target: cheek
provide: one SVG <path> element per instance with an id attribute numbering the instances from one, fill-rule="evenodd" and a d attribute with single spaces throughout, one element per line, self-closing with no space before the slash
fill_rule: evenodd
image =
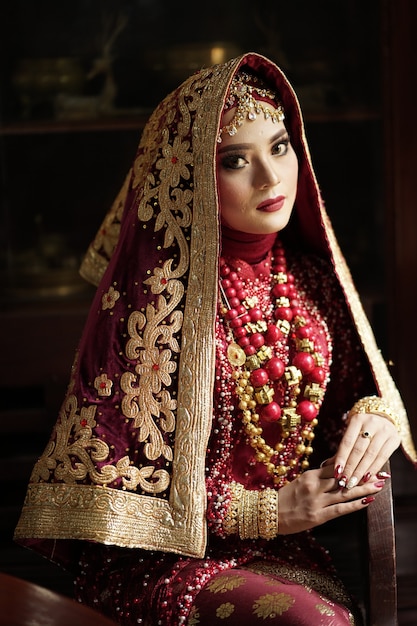
<path id="1" fill-rule="evenodd" d="M 232 182 L 223 180 L 224 181 L 220 180 L 218 189 L 220 210 L 223 212 L 227 212 L 233 210 L 240 205 L 241 193 L 241 187 L 240 187 Z"/>

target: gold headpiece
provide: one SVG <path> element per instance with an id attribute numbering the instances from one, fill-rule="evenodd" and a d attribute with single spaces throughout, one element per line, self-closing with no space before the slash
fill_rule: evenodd
<path id="1" fill-rule="evenodd" d="M 285 118 L 284 111 L 276 93 L 266 87 L 258 77 L 244 72 L 240 72 L 233 77 L 224 109 L 226 111 L 232 108 L 236 107 L 236 111 L 231 121 L 226 125 L 220 128 L 217 141 L 221 144 L 222 138 L 222 134 L 226 132 L 231 136 L 235 135 L 240 127 L 246 119 L 252 121 L 256 119 L 259 114 L 263 113 L 265 119 L 271 119 L 273 123 L 282 122 Z M 272 108 L 263 103 L 267 101 L 277 108 Z"/>

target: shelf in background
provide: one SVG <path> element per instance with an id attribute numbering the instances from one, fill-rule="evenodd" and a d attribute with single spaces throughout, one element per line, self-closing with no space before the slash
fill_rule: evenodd
<path id="1" fill-rule="evenodd" d="M 0 125 L 0 135 L 11 136 L 38 134 L 55 134 L 113 131 L 134 130 L 142 130 L 153 110 L 149 110 L 139 114 L 118 116 L 79 119 L 58 120 L 54 119 L 18 121 L 7 122 Z M 345 109 L 314 111 L 307 111 L 304 116 L 307 123 L 361 122 L 368 121 L 377 121 L 381 119 L 381 115 L 378 110 L 369 108 L 357 108 L 355 109 Z"/>

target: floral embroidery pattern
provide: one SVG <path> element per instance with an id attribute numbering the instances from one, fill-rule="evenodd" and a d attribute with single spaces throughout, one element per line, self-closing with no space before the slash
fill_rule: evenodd
<path id="1" fill-rule="evenodd" d="M 254 603 L 253 611 L 256 616 L 265 619 L 269 618 L 272 619 L 279 615 L 281 615 L 289 609 L 294 604 L 295 600 L 291 595 L 283 593 L 275 593 L 262 596 Z"/>
<path id="2" fill-rule="evenodd" d="M 221 619 L 224 619 L 230 617 L 233 613 L 235 609 L 235 607 L 232 603 L 228 602 L 228 603 L 221 604 L 217 609 L 216 612 L 216 616 Z"/>
<path id="3" fill-rule="evenodd" d="M 134 490 L 139 484 L 145 492 L 154 493 L 159 489 L 166 489 L 169 483 L 168 478 L 163 470 L 154 471 L 152 467 L 137 468 L 131 464 L 129 457 L 123 457 L 114 465 L 109 464 L 97 469 L 97 463 L 105 461 L 109 455 L 109 446 L 99 438 L 93 437 L 93 429 L 96 425 L 95 416 L 96 406 L 84 407 L 79 410 L 75 396 L 69 395 L 60 414 L 60 420 L 56 429 L 56 440 L 50 442 L 44 453 L 35 465 L 30 481 L 49 481 L 51 472 L 56 480 L 71 484 L 84 480 L 88 475 L 95 484 L 106 485 L 120 478 L 124 487 L 129 490 Z M 147 480 L 152 477 L 152 481 Z"/>
<path id="4" fill-rule="evenodd" d="M 102 300 L 102 309 L 104 310 L 113 308 L 116 302 L 119 298 L 120 297 L 120 293 L 111 286 L 108 291 L 108 292 L 103 295 Z"/>
<path id="5" fill-rule="evenodd" d="M 108 397 L 111 395 L 111 391 L 113 383 L 109 378 L 108 380 L 107 374 L 104 373 L 94 379 L 94 387 L 97 391 L 99 396 Z"/>
<path id="6" fill-rule="evenodd" d="M 246 580 L 243 576 L 229 575 L 218 577 L 213 580 L 208 584 L 207 588 L 213 593 L 224 593 L 235 589 L 239 587 L 244 584 Z"/>
<path id="7" fill-rule="evenodd" d="M 135 368 L 135 373 L 125 372 L 121 378 L 121 387 L 125 395 L 122 401 L 122 411 L 125 416 L 134 420 L 134 425 L 138 430 L 139 441 L 145 442 L 144 451 L 148 459 L 154 460 L 162 456 L 171 461 L 173 457 L 172 449 L 163 439 L 162 432 L 172 432 L 175 427 L 175 417 L 176 401 L 172 399 L 169 391 L 163 385 L 167 387 L 171 384 L 171 375 L 176 369 L 176 364 L 172 359 L 172 352 L 179 352 L 180 348 L 177 340 L 174 335 L 182 326 L 182 313 L 174 310 L 182 297 L 184 289 L 181 281 L 173 280 L 170 271 L 172 260 L 168 260 L 163 267 L 145 282 L 151 286 L 152 292 L 160 293 L 156 307 L 150 303 L 146 309 L 146 315 L 137 311 L 130 315 L 128 325 L 129 340 L 126 347 L 127 358 L 140 361 Z M 171 297 L 168 301 L 161 293 L 162 289 L 167 291 Z M 168 317 L 170 323 L 164 323 Z M 163 344 L 169 347 L 162 348 Z M 158 419 L 158 425 L 154 419 Z"/>
<path id="8" fill-rule="evenodd" d="M 163 158 L 159 159 L 156 164 L 157 169 L 161 170 L 160 179 L 169 178 L 172 187 L 178 187 L 181 178 L 188 180 L 190 177 L 190 173 L 187 166 L 192 162 L 192 156 L 190 150 L 190 141 L 182 141 L 181 137 L 177 136 L 171 145 L 167 143 L 163 146 L 162 151 Z M 168 131 L 165 130 L 163 134 L 168 135 Z"/>

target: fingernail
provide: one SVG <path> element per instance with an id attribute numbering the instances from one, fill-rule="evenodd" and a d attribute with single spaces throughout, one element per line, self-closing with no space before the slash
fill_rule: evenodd
<path id="1" fill-rule="evenodd" d="M 355 477 L 351 477 L 351 478 L 347 484 L 347 489 L 350 489 L 354 487 L 358 483 L 358 479 L 354 476 Z"/>
<path id="2" fill-rule="evenodd" d="M 362 504 L 365 505 L 372 503 L 375 499 L 375 497 L 373 496 L 369 496 L 363 499 L 362 500 Z"/>
<path id="3" fill-rule="evenodd" d="M 334 473 L 334 477 L 337 481 L 338 480 L 341 478 L 343 470 L 343 468 L 340 464 L 336 466 Z"/>
<path id="4" fill-rule="evenodd" d="M 376 474 L 376 476 L 380 479 L 387 479 L 391 478 L 391 474 L 388 473 L 384 471 L 381 471 Z"/>
<path id="5" fill-rule="evenodd" d="M 384 480 L 380 480 L 380 481 L 374 483 L 374 486 L 377 488 L 381 488 L 385 486 L 385 482 Z"/>
<path id="6" fill-rule="evenodd" d="M 348 480 L 347 476 L 343 475 L 340 479 L 338 483 L 340 487 L 345 488 Z"/>
<path id="7" fill-rule="evenodd" d="M 367 472 L 364 476 L 362 480 L 362 482 L 366 483 L 367 482 L 369 481 L 371 477 L 371 473 L 369 472 Z"/>

